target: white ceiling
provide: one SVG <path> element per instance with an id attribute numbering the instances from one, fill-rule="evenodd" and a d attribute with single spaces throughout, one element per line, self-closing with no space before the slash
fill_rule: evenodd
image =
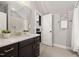
<path id="1" fill-rule="evenodd" d="M 74 6 L 76 5 L 77 1 L 28 1 L 30 2 L 32 7 L 30 8 L 38 9 L 36 10 L 43 14 L 54 13 L 52 14 L 57 13 L 64 13 L 64 12 L 73 10 Z M 17 7 L 19 5 L 13 4 Z M 25 2 L 23 3 L 27 5 L 27 3 Z M 20 7 L 23 7 L 21 5 L 23 4 L 21 4 Z M 2 3 L 4 2 L 0 2 L 0 4 Z M 10 3 L 11 3 L 11 2 L 10 1 Z M 12 1 L 12 3 L 13 3 L 13 2 Z M 15 2 L 14 1 L 14 3 L 15 3 Z M 17 2 L 16 1 L 16 3 L 17 3 Z"/>
<path id="2" fill-rule="evenodd" d="M 43 14 L 52 13 L 60 13 L 65 12 L 71 10 L 73 10 L 74 6 L 76 3 L 76 1 L 32 1 L 32 5 L 41 13 Z"/>

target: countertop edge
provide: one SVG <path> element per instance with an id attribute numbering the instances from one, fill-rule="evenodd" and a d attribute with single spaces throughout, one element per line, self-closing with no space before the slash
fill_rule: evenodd
<path id="1" fill-rule="evenodd" d="M 9 43 L 4 44 L 4 43 L 1 44 L 0 42 L 0 48 L 3 47 L 10 45 L 21 42 L 22 41 L 29 39 L 40 36 L 41 35 L 37 34 L 35 35 L 34 35 L 31 37 L 21 40 L 17 40 L 13 42 L 9 42 L 8 40 Z M 4 39 L 6 40 L 8 39 Z M 3 40 L 3 39 L 2 38 L 2 40 Z M 8 41 L 6 41 L 6 42 L 7 42 Z"/>

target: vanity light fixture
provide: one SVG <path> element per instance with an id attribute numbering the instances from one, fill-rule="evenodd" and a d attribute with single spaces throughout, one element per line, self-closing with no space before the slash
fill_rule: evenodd
<path id="1" fill-rule="evenodd" d="M 30 2 L 28 1 L 20 1 L 19 4 L 21 4 L 23 6 L 30 6 Z"/>
<path id="2" fill-rule="evenodd" d="M 26 6 L 26 2 L 25 1 L 21 1 L 18 3 L 24 6 Z"/>

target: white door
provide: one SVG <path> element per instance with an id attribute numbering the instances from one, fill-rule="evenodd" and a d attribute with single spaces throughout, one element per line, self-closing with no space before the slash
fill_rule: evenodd
<path id="1" fill-rule="evenodd" d="M 53 23 L 52 25 L 53 21 L 52 23 L 53 18 L 52 20 L 52 14 L 49 14 L 42 16 L 42 32 L 41 30 L 42 34 L 41 35 L 42 39 L 42 43 L 48 45 L 48 46 L 52 46 L 53 45 L 52 41 L 53 43 L 53 37 L 52 39 L 53 34 L 52 36 L 52 31 Z"/>

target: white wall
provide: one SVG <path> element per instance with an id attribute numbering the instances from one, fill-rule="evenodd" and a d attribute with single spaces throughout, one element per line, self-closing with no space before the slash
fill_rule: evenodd
<path id="1" fill-rule="evenodd" d="M 29 29 L 30 33 L 35 34 L 36 33 L 35 22 L 35 11 L 31 11 L 30 15 L 29 24 Z"/>
<path id="2" fill-rule="evenodd" d="M 54 45 L 58 45 L 64 48 L 67 48 L 65 47 L 70 48 L 71 46 L 71 34 L 72 24 L 72 20 L 73 16 L 72 18 L 73 12 L 71 11 L 66 12 L 68 13 L 58 14 L 53 15 L 55 16 L 54 19 L 54 23 L 53 21 L 54 25 Z M 62 30 L 60 27 L 60 21 L 63 20 L 67 20 L 68 22 L 68 29 Z"/>
<path id="3" fill-rule="evenodd" d="M 36 34 L 37 22 L 36 24 L 37 16 L 38 15 L 42 15 L 36 10 L 31 10 L 31 16 L 30 14 L 31 18 L 30 16 L 31 19 L 29 20 L 30 30 L 29 28 L 30 32 L 31 33 Z"/>

